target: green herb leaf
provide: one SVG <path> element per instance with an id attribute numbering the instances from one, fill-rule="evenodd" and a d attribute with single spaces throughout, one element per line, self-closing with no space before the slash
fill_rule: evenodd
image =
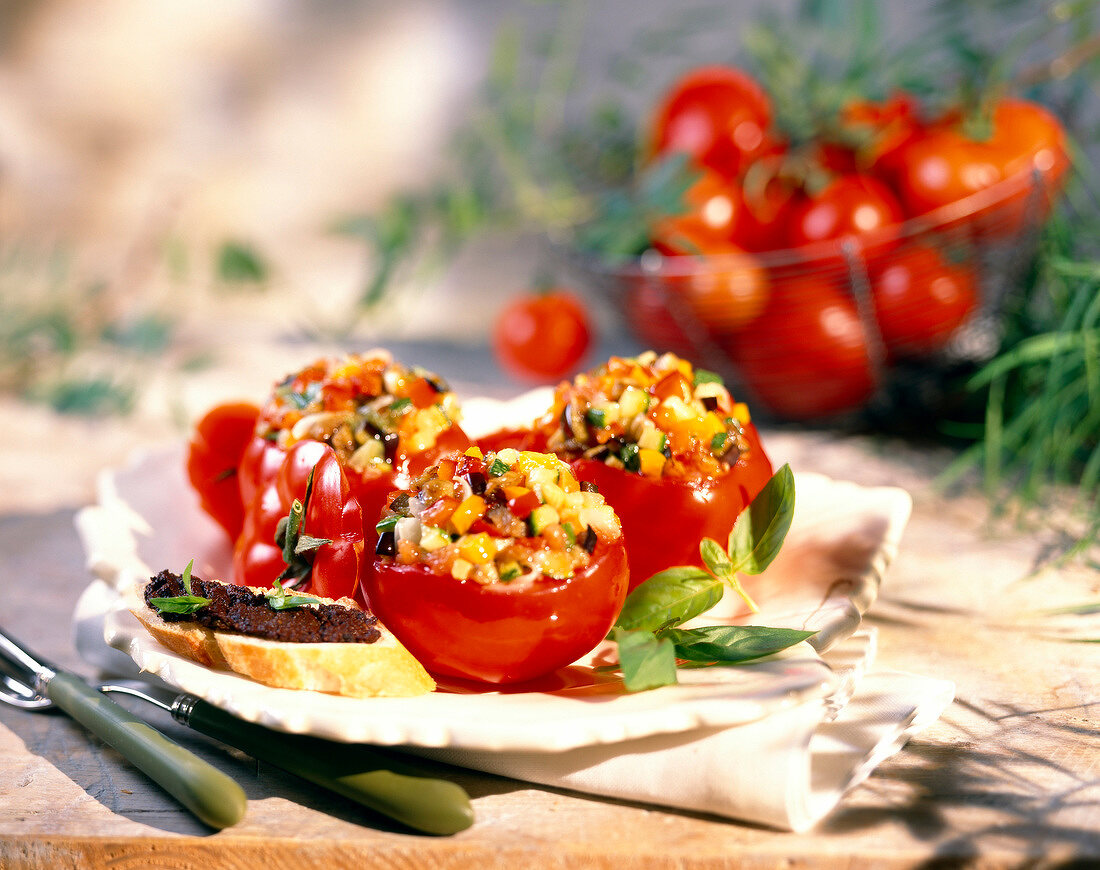
<path id="1" fill-rule="evenodd" d="M 254 249 L 250 246 L 241 242 L 227 241 L 220 247 L 217 263 L 217 273 L 222 281 L 234 283 L 259 283 L 266 279 L 268 272 L 266 265 Z"/>
<path id="2" fill-rule="evenodd" d="M 284 610 L 316 603 L 316 598 L 298 595 L 288 595 L 280 580 L 276 579 L 273 584 L 273 588 L 264 592 L 268 600 L 268 605 L 274 610 Z"/>
<path id="3" fill-rule="evenodd" d="M 795 502 L 794 478 L 789 466 L 785 464 L 773 476 L 744 512 L 740 514 L 730 533 L 728 543 L 728 554 L 734 571 L 750 574 L 759 574 L 771 563 L 778 554 L 792 522 Z"/>
<path id="4" fill-rule="evenodd" d="M 181 582 L 185 592 L 184 596 L 156 597 L 150 599 L 149 603 L 160 613 L 191 614 L 211 603 L 211 599 L 200 596 L 194 595 L 191 584 L 191 578 L 194 562 L 192 558 L 181 575 Z"/>
<path id="5" fill-rule="evenodd" d="M 718 542 L 708 537 L 704 537 L 700 544 L 700 554 L 704 564 L 716 577 L 730 583 L 734 578 L 733 567 L 725 551 Z"/>
<path id="6" fill-rule="evenodd" d="M 495 456 L 493 461 L 488 468 L 488 472 L 490 476 L 499 476 L 510 470 L 510 466 Z"/>
<path id="7" fill-rule="evenodd" d="M 375 526 L 376 532 L 380 534 L 384 532 L 393 530 L 401 518 L 397 513 L 381 519 Z"/>
<path id="8" fill-rule="evenodd" d="M 189 595 L 169 597 L 156 597 L 149 599 L 149 603 L 160 613 L 191 614 L 211 603 L 211 599 L 199 596 Z"/>
<path id="9" fill-rule="evenodd" d="M 698 567 L 682 566 L 662 571 L 643 582 L 628 595 L 615 625 L 620 629 L 654 631 L 680 624 L 710 609 L 722 599 L 724 582 Z"/>
<path id="10" fill-rule="evenodd" d="M 696 387 L 704 383 L 713 383 L 724 384 L 723 378 L 716 373 L 703 369 L 697 368 L 694 373 L 693 386 Z"/>
<path id="11" fill-rule="evenodd" d="M 332 543 L 332 539 L 316 537 L 304 533 L 300 533 L 294 548 L 294 555 L 299 556 L 314 553 L 323 545 Z"/>
<path id="12" fill-rule="evenodd" d="M 815 632 L 784 628 L 776 628 L 764 626 L 710 626 L 696 629 L 671 629 L 664 636 L 674 644 L 677 657 L 685 661 L 731 664 L 749 661 L 773 654 L 803 641 L 813 636 Z"/>
<path id="13" fill-rule="evenodd" d="M 630 631 L 615 628 L 613 638 L 617 644 L 620 668 L 623 675 L 624 686 L 628 692 L 643 691 L 677 683 L 676 655 L 673 643 L 665 639 L 660 639 L 648 631 Z"/>

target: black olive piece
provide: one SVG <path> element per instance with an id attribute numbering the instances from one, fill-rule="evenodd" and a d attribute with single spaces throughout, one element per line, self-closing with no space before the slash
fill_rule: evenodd
<path id="1" fill-rule="evenodd" d="M 464 475 L 464 478 L 469 485 L 472 493 L 477 495 L 481 495 L 485 493 L 487 486 L 487 478 L 483 473 L 474 471 Z"/>
<path id="2" fill-rule="evenodd" d="M 589 481 L 581 480 L 583 481 L 579 481 L 579 486 L 581 491 L 586 492 L 598 493 L 599 491 L 598 485 Z"/>
<path id="3" fill-rule="evenodd" d="M 701 398 L 701 401 L 704 407 L 708 411 L 716 411 L 718 408 L 718 401 L 717 397 L 711 396 L 706 396 Z"/>
<path id="4" fill-rule="evenodd" d="M 380 533 L 375 550 L 376 555 L 392 557 L 396 555 L 396 537 L 394 532 L 391 530 Z"/>
<path id="5" fill-rule="evenodd" d="M 389 505 L 390 509 L 395 513 L 403 515 L 408 515 L 410 496 L 408 492 L 402 492 L 395 496 Z"/>
<path id="6" fill-rule="evenodd" d="M 597 535 L 591 526 L 586 526 L 585 531 L 580 541 L 582 548 L 590 555 L 593 553 L 597 543 Z"/>

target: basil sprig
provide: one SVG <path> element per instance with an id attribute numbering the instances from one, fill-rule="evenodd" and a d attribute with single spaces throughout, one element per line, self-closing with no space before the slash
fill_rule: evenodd
<path id="1" fill-rule="evenodd" d="M 280 519 L 276 529 L 275 542 L 282 550 L 282 556 L 286 566 L 276 581 L 293 580 L 293 585 L 309 577 L 312 570 L 312 557 L 321 546 L 332 543 L 332 539 L 316 537 L 306 533 L 303 528 L 306 508 L 312 494 L 315 468 L 310 471 L 307 482 L 304 502 L 294 498 L 288 514 Z"/>
<path id="2" fill-rule="evenodd" d="M 763 626 L 711 626 L 689 629 L 678 627 L 716 606 L 728 586 L 740 595 L 755 613 L 758 609 L 737 580 L 737 573 L 760 574 L 778 554 L 792 522 L 795 498 L 793 474 L 787 464 L 778 470 L 746 510 L 737 519 L 724 549 L 717 541 L 705 537 L 700 544 L 700 554 L 705 567 L 679 566 L 657 573 L 634 589 L 628 596 L 610 636 L 618 645 L 619 665 L 627 691 L 640 691 L 677 683 L 677 667 L 701 667 L 738 664 L 771 655 L 811 637 L 816 632 Z"/>
<path id="3" fill-rule="evenodd" d="M 271 589 L 264 592 L 269 607 L 275 610 L 285 610 L 316 603 L 317 599 L 310 596 L 288 594 L 288 590 L 284 588 L 280 580 L 276 578 Z"/>
<path id="4" fill-rule="evenodd" d="M 191 584 L 191 577 L 194 559 L 191 559 L 180 578 L 186 594 L 169 597 L 154 597 L 149 599 L 149 603 L 161 613 L 168 613 L 188 615 L 192 614 L 211 603 L 211 599 L 193 594 Z"/>

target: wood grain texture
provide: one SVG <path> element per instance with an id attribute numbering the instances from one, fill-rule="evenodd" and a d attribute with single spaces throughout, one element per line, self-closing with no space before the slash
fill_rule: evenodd
<path id="1" fill-rule="evenodd" d="M 798 470 L 819 470 L 867 484 L 901 484 L 915 494 L 915 514 L 870 620 L 880 631 L 879 664 L 956 680 L 959 698 L 944 717 L 876 771 L 817 831 L 799 836 L 709 818 L 542 788 L 468 771 L 445 770 L 474 797 L 477 824 L 457 836 L 442 839 L 413 835 L 280 771 L 229 751 L 163 717 L 151 722 L 236 778 L 249 796 L 250 811 L 241 825 L 215 834 L 204 828 L 119 757 L 61 715 L 29 714 L 0 706 L 0 867 L 229 868 L 323 866 L 327 868 L 605 868 L 834 867 L 857 868 L 956 866 L 999 868 L 1100 863 L 1100 647 L 1050 639 L 1066 625 L 1032 618 L 1039 608 L 1100 599 L 1100 577 L 1080 566 L 1028 575 L 1050 538 L 1043 531 L 992 533 L 977 500 L 942 500 L 931 491 L 923 457 L 884 450 L 874 443 L 815 434 L 778 433 L 768 444 Z M 80 671 L 69 637 L 68 618 L 86 579 L 69 509 L 46 514 L 0 517 L 0 623 L 48 657 Z"/>

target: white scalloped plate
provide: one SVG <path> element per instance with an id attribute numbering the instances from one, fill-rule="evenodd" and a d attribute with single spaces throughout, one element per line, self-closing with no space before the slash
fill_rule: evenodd
<path id="1" fill-rule="evenodd" d="M 308 733 L 341 741 L 479 750 L 556 751 L 708 726 L 731 726 L 757 720 L 774 711 L 831 692 L 838 681 L 819 654 L 853 633 L 876 595 L 886 568 L 894 556 L 912 505 L 907 493 L 894 487 L 868 488 L 814 474 L 796 474 L 796 516 L 782 554 L 763 575 L 745 580 L 762 611 L 750 621 L 761 624 L 815 629 L 814 644 L 804 643 L 768 660 L 745 666 L 684 671 L 681 684 L 638 694 L 625 693 L 617 676 L 593 669 L 591 656 L 534 685 L 503 691 L 440 691 L 411 699 L 358 699 L 267 687 L 233 674 L 208 669 L 173 654 L 150 637 L 125 608 L 125 593 L 160 568 L 179 568 L 194 557 L 197 575 L 227 576 L 229 551 L 220 532 L 201 510 L 184 476 L 182 447 L 139 455 L 128 467 L 101 476 L 98 504 L 79 512 L 77 523 L 96 582 L 87 590 L 78 608 L 77 631 L 82 653 L 94 661 L 106 662 L 109 652 L 100 641 L 128 654 L 141 668 L 244 719 L 289 732 Z M 484 431 L 527 411 L 529 396 L 511 404 L 479 400 L 467 412 L 471 430 Z M 706 621 L 749 621 L 733 609 L 707 614 Z"/>

